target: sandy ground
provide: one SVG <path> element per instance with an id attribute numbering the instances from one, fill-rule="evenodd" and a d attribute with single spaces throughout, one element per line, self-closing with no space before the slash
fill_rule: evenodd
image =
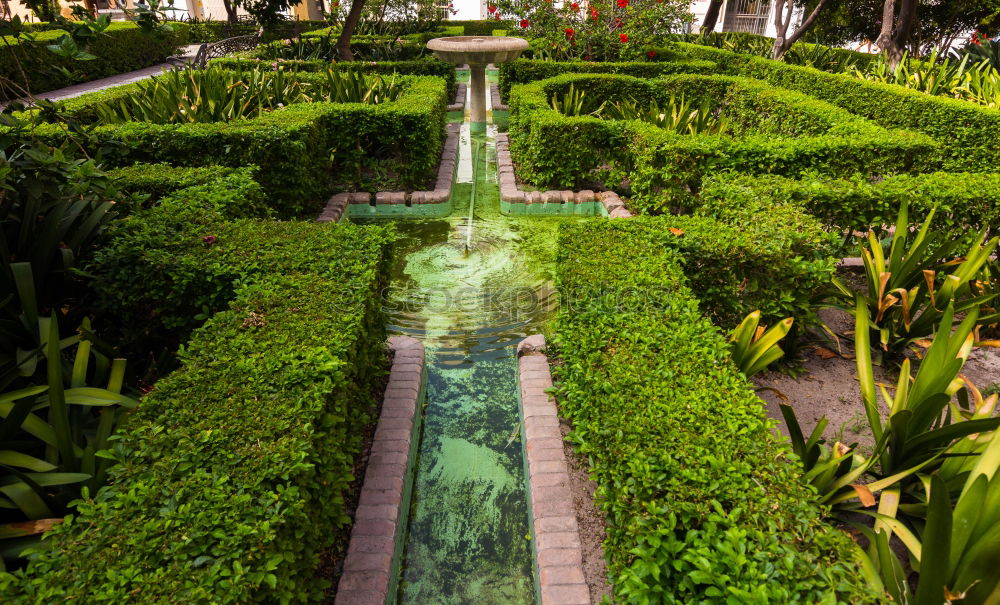
<path id="1" fill-rule="evenodd" d="M 596 483 L 589 478 L 587 461 L 574 452 L 572 446 L 565 438 L 571 429 L 568 421 L 560 418 L 560 428 L 562 433 L 564 449 L 568 465 L 571 492 L 573 496 L 582 547 L 584 574 L 589 588 L 592 603 L 600 603 L 606 595 L 610 601 L 612 589 L 607 577 L 608 573 L 603 553 L 602 544 L 605 538 L 605 517 L 595 504 Z"/>
<path id="2" fill-rule="evenodd" d="M 858 443 L 862 452 L 872 447 L 873 441 L 867 425 L 857 380 L 852 335 L 854 325 L 852 315 L 836 310 L 825 310 L 819 315 L 840 338 L 839 355 L 830 356 L 838 351 L 837 343 L 824 333 L 815 330 L 804 337 L 801 364 L 794 377 L 775 371 L 758 374 L 752 381 L 759 387 L 768 387 L 781 392 L 793 408 L 804 433 L 808 435 L 824 415 L 830 420 L 824 435 L 830 440 L 839 440 L 846 444 Z M 962 371 L 981 391 L 1000 382 L 1000 348 L 982 348 L 974 350 Z M 779 420 L 779 429 L 786 435 L 787 431 L 779 409 L 780 396 L 770 390 L 762 390 L 758 393 L 767 404 L 769 416 Z M 898 370 L 876 367 L 876 380 L 894 385 L 898 378 Z"/>

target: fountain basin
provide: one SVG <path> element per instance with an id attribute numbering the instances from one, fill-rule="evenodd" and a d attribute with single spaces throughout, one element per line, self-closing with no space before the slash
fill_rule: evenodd
<path id="1" fill-rule="evenodd" d="M 528 42 L 520 38 L 493 36 L 461 36 L 431 39 L 427 44 L 427 48 L 433 51 L 436 57 L 443 61 L 457 65 L 483 65 L 501 63 L 512 61 L 529 48 Z"/>
<path id="2" fill-rule="evenodd" d="M 486 84 L 485 71 L 486 65 L 513 61 L 525 50 L 529 48 L 528 42 L 521 38 L 489 36 L 461 36 L 431 39 L 426 46 L 433 51 L 438 59 L 456 65 L 470 65 L 470 90 L 471 130 L 475 133 L 485 132 L 486 122 Z"/>

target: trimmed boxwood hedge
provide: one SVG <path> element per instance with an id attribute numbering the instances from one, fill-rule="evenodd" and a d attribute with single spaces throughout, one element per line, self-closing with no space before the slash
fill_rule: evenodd
<path id="1" fill-rule="evenodd" d="M 1000 173 L 947 173 L 939 172 L 922 175 L 896 175 L 874 182 L 862 178 L 836 179 L 815 176 L 796 180 L 773 175 L 753 176 L 727 174 L 708 177 L 704 182 L 698 201 L 699 212 L 710 213 L 735 211 L 749 206 L 768 207 L 795 204 L 820 219 L 827 228 L 838 230 L 845 236 L 856 231 L 864 232 L 870 229 L 880 232 L 885 226 L 893 224 L 903 200 L 909 204 L 911 222 L 920 223 L 932 208 L 936 208 L 935 223 L 938 229 L 949 229 L 959 233 L 977 232 L 983 229 L 995 230 L 1000 221 Z"/>
<path id="2" fill-rule="evenodd" d="M 455 67 L 431 57 L 407 61 L 365 62 L 359 61 L 335 63 L 321 60 L 269 60 L 253 57 L 236 56 L 212 60 L 211 63 L 225 69 L 238 70 L 258 68 L 270 61 L 275 65 L 290 71 L 320 72 L 328 70 L 358 72 L 368 74 L 390 74 L 432 76 L 443 78 L 446 82 L 449 91 L 454 91 L 456 76 Z"/>
<path id="3" fill-rule="evenodd" d="M 672 217 L 643 218 L 567 224 L 560 227 L 557 280 L 561 301 L 555 336 L 557 395 L 561 413 L 574 423 L 570 438 L 591 466 L 591 476 L 598 482 L 597 501 L 607 515 L 607 537 L 604 547 L 617 600 L 638 603 L 855 603 L 876 601 L 856 575 L 855 547 L 847 536 L 824 524 L 812 493 L 799 479 L 801 470 L 787 449 L 773 435 L 761 401 L 730 360 L 725 339 L 699 311 L 697 300 L 685 282 L 681 256 L 670 246 Z"/>
<path id="4" fill-rule="evenodd" d="M 304 602 L 321 598 L 325 585 L 315 574 L 321 552 L 329 546 L 336 529 L 348 524 L 344 497 L 361 448 L 362 428 L 372 420 L 374 382 L 386 369 L 384 320 L 380 296 L 386 282 L 392 231 L 384 227 L 225 219 L 240 209 L 227 199 L 197 204 L 200 198 L 181 200 L 182 191 L 162 199 L 160 205 L 127 219 L 95 265 L 106 269 L 100 280 L 119 278 L 123 290 L 102 292 L 124 305 L 141 304 L 160 294 L 164 314 L 173 313 L 179 333 L 197 323 L 195 316 L 178 316 L 204 302 L 212 316 L 180 351 L 181 369 L 160 380 L 124 424 L 113 452 L 117 461 L 110 485 L 79 505 L 77 514 L 50 532 L 51 548 L 32 557 L 12 599 L 32 602 L 118 603 L 128 601 L 193 603 Z"/>
<path id="5" fill-rule="evenodd" d="M 507 98 L 513 85 L 527 83 L 550 78 L 568 73 L 602 73 L 627 75 L 642 78 L 654 78 L 665 75 L 686 73 L 693 74 L 710 74 L 717 70 L 712 61 L 679 59 L 666 50 L 662 50 L 660 55 L 670 60 L 654 62 L 591 62 L 573 61 L 562 62 L 526 59 L 522 58 L 508 63 L 503 63 L 498 66 L 498 84 L 503 97 Z"/>
<path id="6" fill-rule="evenodd" d="M 139 208 L 150 208 L 165 196 L 197 186 L 212 185 L 208 190 L 194 189 L 179 195 L 192 200 L 201 195 L 216 196 L 221 195 L 234 196 L 241 201 L 248 216 L 268 216 L 265 194 L 254 178 L 257 168 L 253 166 L 235 168 L 221 166 L 177 167 L 166 164 L 137 164 L 132 166 L 107 171 L 108 176 L 112 178 L 121 192 L 132 195 L 134 204 L 126 208 L 120 203 L 116 205 L 116 212 L 121 216 L 132 212 Z"/>
<path id="7" fill-rule="evenodd" d="M 338 181 L 347 178 L 357 162 L 370 162 L 375 153 L 391 153 L 399 169 L 398 179 L 402 187 L 424 189 L 437 168 L 443 143 L 448 97 L 443 81 L 430 77 L 406 76 L 399 78 L 404 90 L 395 101 L 377 104 L 296 103 L 253 119 L 217 123 L 171 124 L 132 123 L 98 126 L 93 132 L 99 144 L 114 142 L 114 150 L 104 157 L 110 165 L 126 166 L 139 162 L 163 162 L 180 166 L 225 165 L 235 167 L 251 165 L 260 167 L 256 177 L 280 217 L 293 217 L 318 208 Z M 64 103 L 64 110 L 83 121 L 93 119 L 93 105 L 132 93 L 135 85 L 127 85 L 79 96 Z M 33 134 L 59 141 L 65 135 L 59 126 L 42 125 L 34 129 Z M 321 74 L 301 73 L 298 78 L 323 79 Z"/>
<path id="8" fill-rule="evenodd" d="M 96 38 L 87 50 L 98 58 L 87 62 L 61 58 L 46 48 L 67 32 L 55 29 L 32 33 L 33 41 L 17 41 L 8 37 L 0 46 L 0 71 L 21 85 L 19 63 L 28 77 L 31 93 L 36 94 L 78 83 L 136 70 L 162 63 L 187 42 L 188 26 L 183 23 L 171 23 L 172 33 L 146 32 L 134 23 L 112 23 L 104 33 Z M 60 67 L 73 71 L 82 72 L 82 80 L 71 81 L 58 71 Z M 11 100 L 6 90 L 0 90 L 0 101 Z"/>
<path id="9" fill-rule="evenodd" d="M 875 83 L 844 74 L 832 74 L 812 68 L 789 65 L 782 62 L 691 44 L 678 43 L 677 48 L 688 57 L 716 61 L 721 71 L 760 79 L 781 87 L 802 92 L 841 107 L 888 128 L 904 128 L 929 135 L 941 143 L 938 149 L 945 171 L 991 172 L 1000 164 L 1000 149 L 988 134 L 1000 130 L 1000 109 L 985 107 L 971 102 L 931 95 L 896 85 Z"/>
<path id="10" fill-rule="evenodd" d="M 571 74 L 513 87 L 510 102 L 511 152 L 522 178 L 538 186 L 573 187 L 596 180 L 612 187 L 627 179 L 635 203 L 654 210 L 698 190 L 703 175 L 724 171 L 797 175 L 813 170 L 840 177 L 858 173 L 873 176 L 901 172 L 934 170 L 935 141 L 925 136 L 904 131 L 890 131 L 840 108 L 793 91 L 779 89 L 754 79 L 721 76 L 673 75 L 649 81 L 622 75 Z M 731 121 L 732 135 L 679 135 L 643 122 L 605 120 L 587 116 L 568 117 L 550 108 L 548 100 L 575 85 L 592 100 L 655 99 L 665 103 L 671 95 L 683 94 L 697 105 L 703 97 L 722 105 L 722 113 Z"/>
<path id="11" fill-rule="evenodd" d="M 680 252 L 681 264 L 693 290 L 698 293 L 701 309 L 715 324 L 726 329 L 734 328 L 750 311 L 761 310 L 764 322 L 769 324 L 788 317 L 795 318 L 795 333 L 816 322 L 815 293 L 830 283 L 835 271 L 838 239 L 824 230 L 820 222 L 797 205 L 766 199 L 759 201 L 749 200 L 723 208 L 701 208 L 693 216 L 673 216 L 668 222 L 679 234 L 664 239 L 664 244 Z"/>

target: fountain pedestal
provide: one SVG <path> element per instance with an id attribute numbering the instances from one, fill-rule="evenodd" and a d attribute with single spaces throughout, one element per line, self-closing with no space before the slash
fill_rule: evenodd
<path id="1" fill-rule="evenodd" d="M 519 38 L 486 36 L 480 37 L 461 36 L 431 39 L 426 46 L 432 50 L 437 58 L 455 65 L 470 65 L 471 128 L 472 132 L 484 132 L 486 123 L 486 78 L 485 71 L 487 65 L 512 61 L 530 46 L 527 41 Z"/>

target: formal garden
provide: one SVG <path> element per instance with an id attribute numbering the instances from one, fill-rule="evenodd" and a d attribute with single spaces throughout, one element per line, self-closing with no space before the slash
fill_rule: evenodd
<path id="1" fill-rule="evenodd" d="M 67 17 L 44 2 L 32 7 L 42 21 L 0 18 L 0 553 L 0 595 L 9 603 L 531 603 L 579 605 L 593 603 L 1000 603 L 1000 232 L 1000 46 L 995 6 L 963 0 L 962 17 L 905 1 L 779 2 L 778 38 L 691 28 L 690 3 L 674 0 L 494 0 L 482 21 L 447 21 L 448 12 L 396 0 L 329 6 L 324 21 L 287 21 L 276 13 L 287 1 L 247 3 L 257 32 L 249 37 L 226 22 L 175 20 L 155 1 L 114 23 L 77 5 Z M 104 80 L 162 64 L 162 72 L 120 85 Z M 847 48 L 856 37 L 877 38 L 878 53 Z M 780 25 L 785 7 L 805 6 L 802 22 Z M 69 85 L 93 90 L 60 98 Z M 237 32 L 247 48 L 226 46 Z"/>

